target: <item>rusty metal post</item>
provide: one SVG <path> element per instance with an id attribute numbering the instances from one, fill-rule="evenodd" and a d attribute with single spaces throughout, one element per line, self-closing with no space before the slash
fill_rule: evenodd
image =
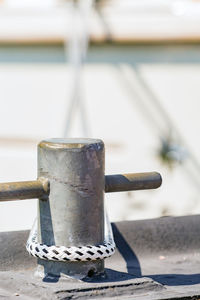
<path id="1" fill-rule="evenodd" d="M 90 244 L 94 245 L 103 243 L 104 235 L 104 190 L 105 186 L 104 165 L 104 145 L 101 140 L 91 139 L 49 139 L 41 142 L 38 146 L 38 178 L 42 177 L 48 180 L 50 184 L 50 191 L 48 201 L 39 200 L 38 207 L 38 241 L 47 245 L 72 246 L 82 246 Z M 36 273 L 46 278 L 55 277 L 63 275 L 69 275 L 73 277 L 83 278 L 91 274 L 104 272 L 104 261 L 74 262 L 65 262 L 47 261 L 38 259 L 38 268 Z"/>

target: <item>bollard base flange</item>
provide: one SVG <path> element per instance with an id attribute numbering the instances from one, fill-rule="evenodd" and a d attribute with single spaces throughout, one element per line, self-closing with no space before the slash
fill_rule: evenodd
<path id="1" fill-rule="evenodd" d="M 45 261 L 47 260 L 38 259 L 38 264 L 37 268 L 35 272 L 35 276 L 38 277 L 43 278 L 43 281 L 54 281 L 59 278 L 64 279 L 72 278 L 81 280 L 92 277 L 102 275 L 104 274 L 104 260 L 93 263 L 94 262 L 71 262 L 67 263 L 65 262 Z"/>

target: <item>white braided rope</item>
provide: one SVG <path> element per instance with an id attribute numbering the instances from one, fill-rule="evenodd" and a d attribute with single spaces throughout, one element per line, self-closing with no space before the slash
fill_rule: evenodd
<path id="1" fill-rule="evenodd" d="M 30 255 L 46 260 L 59 261 L 86 261 L 101 260 L 110 257 L 115 251 L 115 244 L 113 238 L 112 229 L 110 223 L 106 214 L 105 215 L 105 242 L 101 245 L 91 245 L 76 247 L 74 246 L 70 247 L 51 245 L 50 246 L 43 244 L 37 243 L 37 227 L 35 221 L 27 242 L 26 248 Z"/>

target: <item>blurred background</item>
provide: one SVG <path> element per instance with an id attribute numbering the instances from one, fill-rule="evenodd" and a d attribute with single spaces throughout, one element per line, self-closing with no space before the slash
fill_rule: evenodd
<path id="1" fill-rule="evenodd" d="M 77 1 L 51 0 L 0 0 L 0 182 L 37 179 L 37 143 L 42 139 L 54 137 L 82 137 L 101 138 L 106 144 L 106 174 L 135 172 L 158 171 L 163 175 L 163 185 L 159 190 L 106 194 L 106 205 L 111 221 L 151 218 L 172 215 L 200 214 L 200 120 L 199 116 L 200 104 L 200 1 L 184 0 L 82 0 Z M 36 200 L 0 202 L 0 231 L 19 230 L 31 228 L 37 209 Z"/>

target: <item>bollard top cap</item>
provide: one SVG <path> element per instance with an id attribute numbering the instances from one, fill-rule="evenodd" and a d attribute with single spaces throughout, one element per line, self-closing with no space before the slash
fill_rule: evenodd
<path id="1" fill-rule="evenodd" d="M 99 139 L 85 138 L 50 138 L 52 139 L 47 139 L 40 142 L 38 146 L 38 147 L 42 148 L 58 149 L 80 149 L 87 148 L 92 146 L 96 148 L 98 151 L 98 149 L 102 149 L 104 146 L 104 145 L 103 141 Z"/>

